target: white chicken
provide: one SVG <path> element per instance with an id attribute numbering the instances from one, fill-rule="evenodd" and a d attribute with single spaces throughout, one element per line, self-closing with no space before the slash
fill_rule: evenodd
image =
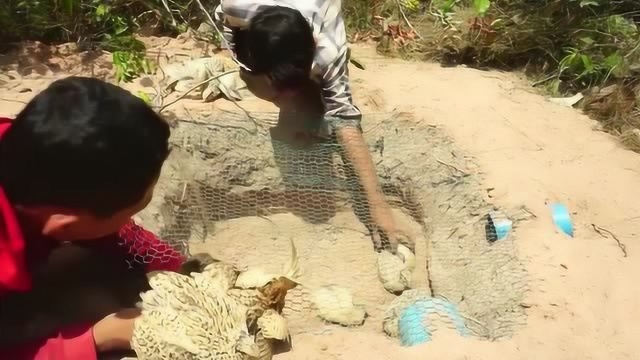
<path id="1" fill-rule="evenodd" d="M 345 326 L 356 326 L 361 325 L 365 322 L 366 313 L 365 306 L 354 304 L 353 296 L 349 289 L 331 285 L 316 289 L 311 296 L 311 301 L 315 306 L 321 318 L 329 322 L 339 324 Z"/>
<path id="2" fill-rule="evenodd" d="M 150 280 L 151 290 L 142 295 L 142 316 L 136 320 L 131 346 L 140 360 L 183 359 L 255 359 L 259 356 L 260 350 L 254 339 L 249 333 L 246 320 L 247 308 L 232 297 L 215 281 L 203 274 L 195 274 L 191 277 L 171 272 L 155 274 Z"/>
<path id="3" fill-rule="evenodd" d="M 189 276 L 171 272 L 158 272 L 151 275 L 149 280 L 152 290 L 141 295 L 143 315 L 136 321 L 132 345 L 140 360 L 173 359 L 214 360 L 270 360 L 273 355 L 273 346 L 280 341 L 289 341 L 288 322 L 281 314 L 287 291 L 298 286 L 296 282 L 283 276 L 274 276 L 261 285 L 251 288 L 234 287 L 240 275 L 234 266 L 220 262 L 207 265 L 202 273 L 193 273 Z M 299 275 L 297 253 L 292 240 L 292 258 L 287 266 L 287 274 Z"/>
<path id="4" fill-rule="evenodd" d="M 299 284 L 301 283 L 299 279 L 300 275 L 299 260 L 296 248 L 292 238 L 291 240 L 291 256 L 289 262 L 284 266 L 281 274 L 270 273 L 259 267 L 251 268 L 239 274 L 235 283 L 235 287 L 243 289 L 249 289 L 262 287 L 271 281 L 280 277 L 284 277 Z"/>
<path id="5" fill-rule="evenodd" d="M 378 254 L 377 264 L 378 270 L 378 275 L 379 279 L 386 290 L 392 293 L 398 293 L 410 288 L 412 279 L 412 274 L 415 267 L 415 255 L 410 249 L 399 243 L 397 250 L 397 254 L 395 255 L 387 251 L 383 251 Z"/>

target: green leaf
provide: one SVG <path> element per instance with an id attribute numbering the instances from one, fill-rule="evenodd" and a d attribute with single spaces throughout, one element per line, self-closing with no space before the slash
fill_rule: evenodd
<path id="1" fill-rule="evenodd" d="M 457 0 L 445 0 L 441 5 L 439 10 L 440 10 L 444 13 L 448 13 L 452 11 L 454 6 L 456 5 Z"/>
<path id="2" fill-rule="evenodd" d="M 104 4 L 100 4 L 96 9 L 95 12 L 96 18 L 100 21 L 102 21 L 105 17 L 107 13 L 108 13 L 110 8 L 108 5 Z"/>
<path id="3" fill-rule="evenodd" d="M 62 3 L 62 6 L 67 13 L 67 15 L 72 16 L 74 11 L 74 1 L 72 0 L 62 0 L 61 5 Z"/>
<path id="4" fill-rule="evenodd" d="M 489 9 L 491 5 L 491 1 L 489 0 L 474 0 L 474 7 L 479 16 L 483 17 Z"/>
<path id="5" fill-rule="evenodd" d="M 147 74 L 152 74 L 153 72 L 153 66 L 149 61 L 148 59 L 143 59 L 141 62 L 141 66 L 144 73 Z"/>
<path id="6" fill-rule="evenodd" d="M 595 43 L 595 42 L 592 38 L 588 37 L 583 37 L 579 39 L 584 43 L 588 45 L 591 45 Z"/>
<path id="7" fill-rule="evenodd" d="M 136 95 L 146 103 L 149 104 L 151 104 L 151 99 L 148 94 L 142 91 L 138 91 Z"/>
<path id="8" fill-rule="evenodd" d="M 128 30 L 128 26 L 116 25 L 115 28 L 115 35 L 121 35 Z"/>
<path id="9" fill-rule="evenodd" d="M 623 57 L 619 54 L 617 52 L 610 55 L 606 58 L 604 62 L 607 67 L 612 68 L 621 65 L 623 61 Z"/>
<path id="10" fill-rule="evenodd" d="M 624 57 L 617 52 L 612 54 L 605 58 L 604 64 L 608 71 L 610 71 L 613 75 L 618 76 L 622 76 L 624 72 Z"/>
<path id="11" fill-rule="evenodd" d="M 555 96 L 561 95 L 560 94 L 560 87 L 562 82 L 561 80 L 556 78 L 550 82 L 547 88 L 550 93 Z"/>
<path id="12" fill-rule="evenodd" d="M 635 35 L 638 31 L 637 25 L 631 21 L 619 15 L 613 15 L 607 18 L 607 23 L 610 33 L 617 33 L 629 36 Z"/>
<path id="13" fill-rule="evenodd" d="M 578 54 L 577 53 L 574 49 L 571 49 L 569 53 L 561 60 L 559 64 L 560 66 L 560 71 L 561 73 L 568 69 L 569 69 L 575 66 L 574 62 Z"/>
<path id="14" fill-rule="evenodd" d="M 584 73 L 592 73 L 594 70 L 594 65 L 592 60 L 590 56 L 586 55 L 581 55 L 582 64 L 584 68 Z"/>

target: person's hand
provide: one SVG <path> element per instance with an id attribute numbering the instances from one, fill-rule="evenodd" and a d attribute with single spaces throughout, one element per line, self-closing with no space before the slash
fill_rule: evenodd
<path id="1" fill-rule="evenodd" d="M 124 309 L 117 313 L 108 316 L 98 322 L 93 328 L 93 336 L 98 352 L 102 352 L 116 350 L 131 349 L 130 344 L 133 334 L 135 321 L 141 314 L 140 309 Z"/>
<path id="2" fill-rule="evenodd" d="M 384 234 L 389 242 L 391 248 L 391 252 L 395 254 L 399 243 L 405 246 L 415 253 L 415 239 L 411 230 L 404 224 L 396 221 L 391 210 L 386 203 L 372 208 L 372 224 L 374 228 L 378 233 L 374 233 L 374 238 L 381 246 L 382 242 L 380 235 Z"/>

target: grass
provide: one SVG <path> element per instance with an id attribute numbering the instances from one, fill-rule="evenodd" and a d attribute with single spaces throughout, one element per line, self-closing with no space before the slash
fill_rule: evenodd
<path id="1" fill-rule="evenodd" d="M 389 27 L 392 31 L 377 34 L 381 42 L 380 49 L 386 53 L 425 60 L 438 61 L 446 66 L 465 65 L 480 68 L 525 71 L 534 84 L 554 96 L 562 96 L 582 92 L 587 95 L 581 103 L 582 108 L 592 117 L 601 121 L 605 130 L 620 137 L 624 144 L 640 153 L 640 1 L 632 0 L 607 1 L 603 0 L 430 0 L 412 8 L 400 7 L 403 11 L 378 2 L 377 13 L 408 28 L 404 14 L 419 34 L 405 42 L 407 34 Z M 362 24 L 355 21 L 362 18 L 363 10 L 345 13 L 357 19 L 348 19 L 347 23 Z M 362 4 L 361 0 L 350 0 L 345 4 Z M 351 26 L 352 31 L 363 31 L 357 26 Z M 361 7 L 351 5 L 355 10 Z"/>

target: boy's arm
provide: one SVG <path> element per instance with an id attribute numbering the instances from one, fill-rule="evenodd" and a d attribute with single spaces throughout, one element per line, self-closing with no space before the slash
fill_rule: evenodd
<path id="1" fill-rule="evenodd" d="M 145 264 L 148 272 L 163 270 L 168 271 L 179 271 L 186 258 L 167 243 L 158 238 L 151 232 L 146 230 L 132 220 L 122 228 L 119 233 L 120 240 L 129 248 L 129 252 L 139 262 Z"/>
<path id="2" fill-rule="evenodd" d="M 59 332 L 57 336 L 46 339 L 29 342 L 22 345 L 0 349 L 0 359 L 7 360 L 98 360 L 98 352 L 105 352 L 130 349 L 130 343 L 133 335 L 135 319 L 140 316 L 140 309 L 126 309 L 106 317 L 93 326 L 85 325 L 70 327 Z"/>
<path id="3" fill-rule="evenodd" d="M 323 87 L 323 97 L 325 105 L 325 120 L 331 122 L 334 126 L 337 139 L 342 146 L 347 159 L 353 168 L 365 193 L 366 199 L 369 205 L 371 216 L 371 224 L 384 233 L 389 239 L 393 252 L 400 241 L 413 249 L 413 237 L 407 230 L 397 227 L 390 208 L 381 190 L 378 180 L 377 173 L 368 145 L 364 139 L 360 125 L 361 119 L 361 113 L 353 104 L 346 67 L 348 60 L 345 52 L 342 59 L 337 61 L 342 65 L 340 69 L 335 68 L 331 70 L 335 73 Z"/>
<path id="4" fill-rule="evenodd" d="M 380 230 L 387 236 L 391 246 L 391 250 L 395 252 L 398 244 L 401 243 L 415 251 L 415 247 L 413 235 L 406 229 L 397 225 L 390 207 L 387 202 L 379 184 L 377 173 L 369 148 L 363 136 L 359 121 L 355 124 L 353 118 L 344 119 L 334 118 L 336 136 L 339 143 L 341 144 L 346 157 L 354 170 L 364 191 L 369 207 L 371 216 L 370 220 L 375 229 Z M 382 245 L 381 239 L 376 238 L 379 246 Z"/>
<path id="5" fill-rule="evenodd" d="M 92 328 L 87 326 L 83 326 L 65 330 L 60 332 L 58 336 L 40 341 L 33 342 L 23 345 L 0 350 L 0 359 L 5 360 L 63 360 L 97 360 L 97 354 L 96 345 L 94 340 Z"/>
<path id="6" fill-rule="evenodd" d="M 327 1 L 324 16 L 324 29 L 318 41 L 317 62 L 327 64 L 322 72 L 323 94 L 323 100 L 325 107 L 325 120 L 334 124 L 337 138 L 344 150 L 347 160 L 351 163 L 363 189 L 370 207 L 372 224 L 387 235 L 394 251 L 400 241 L 413 248 L 413 238 L 408 231 L 397 227 L 391 209 L 387 203 L 379 185 L 375 166 L 367 144 L 364 139 L 360 125 L 362 115 L 353 103 L 348 73 L 348 49 L 344 22 L 340 14 L 339 6 L 337 1 Z"/>

